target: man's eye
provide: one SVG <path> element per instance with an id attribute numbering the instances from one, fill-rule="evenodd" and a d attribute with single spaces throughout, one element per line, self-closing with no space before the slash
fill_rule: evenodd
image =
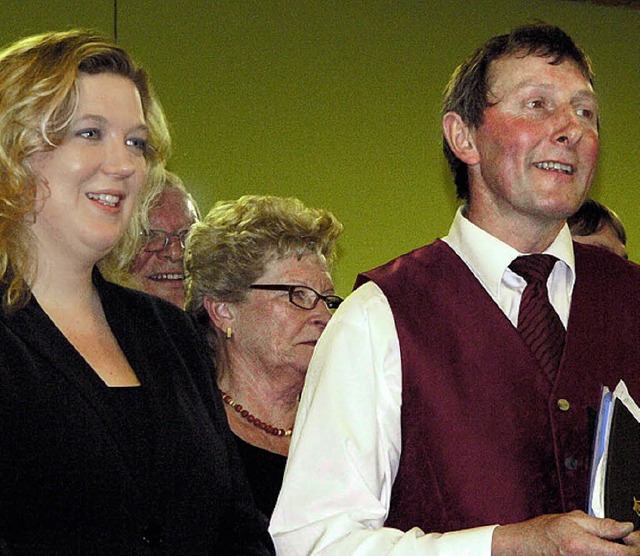
<path id="1" fill-rule="evenodd" d="M 576 111 L 579 116 L 592 120 L 595 118 L 595 111 L 591 109 L 587 108 L 580 108 L 576 110 Z"/>
<path id="2" fill-rule="evenodd" d="M 537 99 L 536 100 L 532 100 L 527 103 L 527 107 L 537 109 L 544 108 L 545 105 L 543 100 Z"/>

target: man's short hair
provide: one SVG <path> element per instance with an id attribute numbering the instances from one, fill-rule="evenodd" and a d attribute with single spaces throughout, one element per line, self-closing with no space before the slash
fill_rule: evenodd
<path id="1" fill-rule="evenodd" d="M 539 23 L 515 27 L 510 33 L 492 37 L 455 70 L 446 88 L 443 106 L 443 115 L 449 112 L 456 112 L 467 126 L 477 129 L 482 123 L 485 109 L 490 105 L 488 95 L 491 85 L 488 78 L 490 65 L 494 60 L 512 55 L 526 56 L 533 55 L 552 58 L 551 64 L 556 65 L 568 60 L 575 62 L 582 74 L 593 85 L 593 73 L 589 59 L 582 49 L 576 45 L 572 38 L 557 26 Z M 443 151 L 453 174 L 458 197 L 465 200 L 469 199 L 469 190 L 467 165 L 456 157 L 443 136 Z"/>

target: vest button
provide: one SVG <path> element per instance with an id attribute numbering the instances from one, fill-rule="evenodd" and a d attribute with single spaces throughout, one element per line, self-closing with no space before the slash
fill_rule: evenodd
<path id="1" fill-rule="evenodd" d="M 576 458 L 572 457 L 567 457 L 564 461 L 565 468 L 568 470 L 576 470 L 578 467 L 578 462 Z"/>
<path id="2" fill-rule="evenodd" d="M 563 398 L 559 399 L 558 398 L 557 404 L 558 408 L 562 411 L 567 411 L 570 409 L 570 405 L 569 401 Z"/>

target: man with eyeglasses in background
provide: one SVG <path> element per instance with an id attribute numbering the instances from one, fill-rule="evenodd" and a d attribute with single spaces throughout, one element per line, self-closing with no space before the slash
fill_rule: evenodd
<path id="1" fill-rule="evenodd" d="M 199 219 L 199 212 L 195 201 L 186 190 L 180 178 L 171 172 L 167 172 L 165 188 L 149 213 L 149 230 L 145 235 L 144 246 L 130 268 L 133 287 L 162 298 L 182 308 L 185 302 L 183 256 L 185 239 L 191 226 Z"/>

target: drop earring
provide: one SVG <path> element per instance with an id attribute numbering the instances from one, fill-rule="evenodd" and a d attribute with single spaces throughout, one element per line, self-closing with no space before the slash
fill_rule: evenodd
<path id="1" fill-rule="evenodd" d="M 232 329 L 231 327 L 227 327 L 226 332 L 226 338 L 230 340 L 233 334 Z"/>

